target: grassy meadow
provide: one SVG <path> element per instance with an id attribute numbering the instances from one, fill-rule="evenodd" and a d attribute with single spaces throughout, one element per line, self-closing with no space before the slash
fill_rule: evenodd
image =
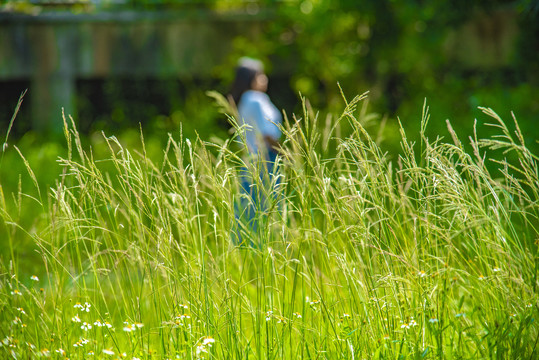
<path id="1" fill-rule="evenodd" d="M 371 134 L 373 116 L 367 112 L 363 95 L 344 102 L 341 115 L 316 115 L 305 103 L 303 114 L 285 120 L 279 179 L 268 188 L 261 181 L 253 184 L 266 194 L 267 206 L 256 213 L 258 227 L 253 232 L 235 217 L 237 205 L 245 196 L 239 189 L 238 173 L 243 167 L 258 175 L 260 163 L 244 161 L 241 145 L 242 128 L 231 139 L 211 142 L 171 135 L 157 160 L 148 155 L 143 135 L 138 150 L 128 148 L 113 136 L 103 135 L 101 150 L 85 146 L 68 116 L 65 120 L 66 152 L 57 162 L 62 172 L 52 187 L 43 189 L 25 154 L 12 147 L 4 148 L 5 161 L 11 153 L 26 168 L 18 190 L 0 192 L 2 252 L 0 256 L 0 357 L 23 359 L 42 357 L 78 359 L 402 359 L 532 359 L 539 356 L 537 253 L 539 237 L 539 185 L 537 156 L 527 150 L 515 119 L 500 119 L 492 109 L 483 109 L 499 135 L 483 140 L 480 133 L 468 138 L 432 139 L 423 135 L 429 120 L 428 106 L 423 106 L 421 141 L 412 144 L 401 129 L 402 153 L 386 154 L 378 144 L 379 134 Z M 232 240 L 237 230 L 254 245 L 237 244 Z"/>

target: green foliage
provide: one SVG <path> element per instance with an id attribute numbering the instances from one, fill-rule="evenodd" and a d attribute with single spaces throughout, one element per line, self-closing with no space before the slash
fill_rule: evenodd
<path id="1" fill-rule="evenodd" d="M 389 115 L 389 126 L 397 127 L 397 117 L 408 120 L 402 123 L 413 140 L 418 140 L 419 119 L 417 115 L 416 104 L 426 98 L 444 118 L 431 124 L 427 133 L 433 138 L 445 132 L 445 121 L 448 117 L 456 128 L 471 136 L 469 117 L 480 106 L 493 106 L 507 114 L 514 109 L 519 109 L 522 125 L 530 135 L 528 145 L 535 149 L 535 140 L 539 135 L 533 124 L 538 108 L 539 72 L 536 68 L 539 63 L 537 15 L 529 2 L 495 1 L 444 1 L 440 2 L 396 1 L 298 0 L 277 3 L 275 21 L 268 22 L 257 43 L 249 42 L 246 37 L 235 42 L 233 58 L 237 58 L 238 54 L 249 54 L 266 60 L 275 67 L 289 66 L 288 60 L 293 59 L 293 67 L 288 70 L 293 75 L 291 85 L 295 91 L 309 98 L 315 108 L 334 110 L 339 103 L 337 84 L 347 93 L 370 91 L 371 105 L 376 112 Z M 495 54 L 485 49 L 504 42 L 504 36 L 508 36 L 509 48 L 500 47 Z M 466 47 L 463 42 L 478 35 L 477 43 Z M 398 143 L 390 142 L 386 146 L 394 153 L 398 148 Z M 512 26 L 519 26 L 516 35 L 512 33 Z M 451 45 L 452 37 L 459 46 Z"/>
<path id="2" fill-rule="evenodd" d="M 534 150 L 537 146 L 535 139 L 539 137 L 534 122 L 538 109 L 539 67 L 539 35 L 538 6 L 530 0 L 457 1 L 321 0 L 253 1 L 229 0 L 179 1 L 165 0 L 149 1 L 97 2 L 95 8 L 89 6 L 87 11 L 136 9 L 142 11 L 176 10 L 192 15 L 204 13 L 208 16 L 234 14 L 236 21 L 258 21 L 261 25 L 259 32 L 237 37 L 231 45 L 231 54 L 211 74 L 224 83 L 219 86 L 210 82 L 188 88 L 194 93 L 186 104 L 197 102 L 204 109 L 210 109 L 209 102 L 204 102 L 200 94 L 216 87 L 222 92 L 230 81 L 238 57 L 248 55 L 264 59 L 270 73 L 287 74 L 293 94 L 300 93 L 308 98 L 315 109 L 335 111 L 339 107 L 338 85 L 347 93 L 370 91 L 371 108 L 387 119 L 387 126 L 398 129 L 398 117 L 405 119 L 402 123 L 412 139 L 418 141 L 419 118 L 416 104 L 427 98 L 437 114 L 444 114 L 444 118 L 432 122 L 427 134 L 432 138 L 442 134 L 446 135 L 445 120 L 450 119 L 454 127 L 466 135 L 472 135 L 470 116 L 480 115 L 476 106 L 493 106 L 505 115 L 518 108 L 521 125 L 528 137 L 527 144 Z M 85 105 L 84 94 L 79 102 L 88 118 L 83 120 L 99 130 L 112 126 L 115 133 L 121 128 L 137 126 L 139 122 L 153 121 L 144 130 L 157 129 L 159 137 L 178 128 L 180 119 L 193 119 L 192 113 L 184 111 L 182 102 L 169 100 L 186 95 L 169 82 L 155 92 L 164 95 L 161 100 L 138 104 L 124 100 L 124 90 L 105 88 L 102 102 L 111 101 L 110 111 L 93 117 L 87 109 L 95 105 L 95 100 Z M 189 132 L 212 130 L 203 135 L 223 135 L 216 123 L 220 119 L 206 111 L 203 118 L 199 114 L 196 119 L 204 124 L 182 125 Z M 399 149 L 399 143 L 387 137 L 384 147 L 394 153 Z M 28 2 L 9 1 L 4 8 L 8 10 Z M 289 108 L 291 103 L 299 103 L 294 97 L 276 105 Z M 43 9 L 51 11 L 59 7 L 43 5 Z M 466 43 L 467 39 L 475 37 L 477 42 Z M 157 108 L 154 104 L 166 105 L 167 109 Z M 275 89 L 275 93 L 282 94 L 285 90 Z M 131 114 L 140 115 L 144 120 L 137 119 Z"/>

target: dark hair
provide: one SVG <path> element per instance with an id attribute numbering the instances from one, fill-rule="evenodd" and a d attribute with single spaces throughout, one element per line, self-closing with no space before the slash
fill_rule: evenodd
<path id="1" fill-rule="evenodd" d="M 231 88 L 230 93 L 236 105 L 238 105 L 240 100 L 243 93 L 251 89 L 253 81 L 258 74 L 263 73 L 263 66 L 261 62 L 257 60 L 249 58 L 241 58 L 236 69 L 236 73 L 234 82 Z"/>

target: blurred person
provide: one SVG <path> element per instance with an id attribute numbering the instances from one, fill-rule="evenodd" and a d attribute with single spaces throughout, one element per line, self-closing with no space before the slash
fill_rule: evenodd
<path id="1" fill-rule="evenodd" d="M 240 126 L 247 125 L 245 128 L 245 133 L 248 150 L 250 155 L 255 155 L 259 154 L 269 160 L 268 166 L 274 161 L 279 148 L 279 140 L 281 136 L 281 132 L 279 126 L 282 122 L 282 117 L 279 111 L 271 101 L 269 97 L 266 93 L 268 85 L 268 78 L 264 71 L 263 65 L 259 60 L 248 58 L 241 58 L 236 71 L 236 76 L 230 94 L 238 110 L 239 119 L 238 120 Z"/>
<path id="2" fill-rule="evenodd" d="M 254 234 L 258 228 L 258 222 L 257 215 L 267 210 L 268 200 L 264 194 L 274 195 L 273 187 L 279 183 L 275 162 L 279 151 L 279 140 L 281 136 L 280 124 L 282 123 L 282 116 L 267 94 L 268 79 L 261 61 L 250 58 L 241 58 L 236 69 L 236 75 L 230 93 L 231 99 L 237 107 L 238 117 L 238 125 L 244 129 L 245 139 L 248 155 L 247 164 L 253 165 L 251 172 L 245 167 L 239 170 L 241 191 L 245 196 L 241 196 L 240 207 L 236 206 L 236 219 Z M 236 232 L 237 242 L 240 246 L 246 242 L 242 240 L 239 227 Z M 251 246 L 256 245 L 251 238 L 249 242 Z M 258 172 L 258 179 L 254 178 L 256 172 Z"/>

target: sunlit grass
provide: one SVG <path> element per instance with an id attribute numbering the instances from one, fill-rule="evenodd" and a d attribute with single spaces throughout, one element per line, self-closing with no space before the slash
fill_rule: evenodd
<path id="1" fill-rule="evenodd" d="M 5 242 L 27 244 L 40 272 L 32 273 L 20 266 L 22 256 L 13 244 L 1 258 L 0 329 L 2 356 L 76 358 L 358 358 L 533 358 L 537 352 L 537 267 L 538 183 L 537 157 L 527 150 L 518 129 L 514 135 L 491 109 L 483 109 L 500 131 L 500 137 L 484 140 L 470 138 L 471 154 L 453 131 L 451 142 L 423 136 L 429 117 L 427 106 L 423 111 L 421 143 L 411 144 L 402 130 L 402 154 L 390 160 L 364 127 L 372 116 L 357 108 L 364 96 L 346 102 L 342 115 L 321 120 L 305 105 L 303 116 L 286 121 L 280 181 L 268 194 L 268 208 L 257 215 L 260 223 L 255 233 L 239 225 L 243 236 L 257 246 L 237 246 L 231 239 L 238 227 L 234 208 L 242 195 L 238 190 L 238 171 L 244 166 L 257 175 L 257 164 L 241 160 L 241 128 L 233 141 L 211 143 L 196 139 L 170 137 L 160 162 L 151 161 L 143 145 L 141 152 L 129 150 L 114 137 L 103 136 L 109 153 L 104 159 L 95 159 L 92 151 L 85 149 L 71 121 L 65 121 L 67 154 L 59 161 L 64 171 L 53 188 L 1 195 Z M 487 165 L 491 149 L 502 149 L 517 161 L 498 159 L 499 171 L 491 173 Z M 32 227 L 20 225 L 14 212 L 24 213 L 28 207 L 41 209 Z M 340 137 L 340 126 L 351 127 L 351 136 Z"/>

